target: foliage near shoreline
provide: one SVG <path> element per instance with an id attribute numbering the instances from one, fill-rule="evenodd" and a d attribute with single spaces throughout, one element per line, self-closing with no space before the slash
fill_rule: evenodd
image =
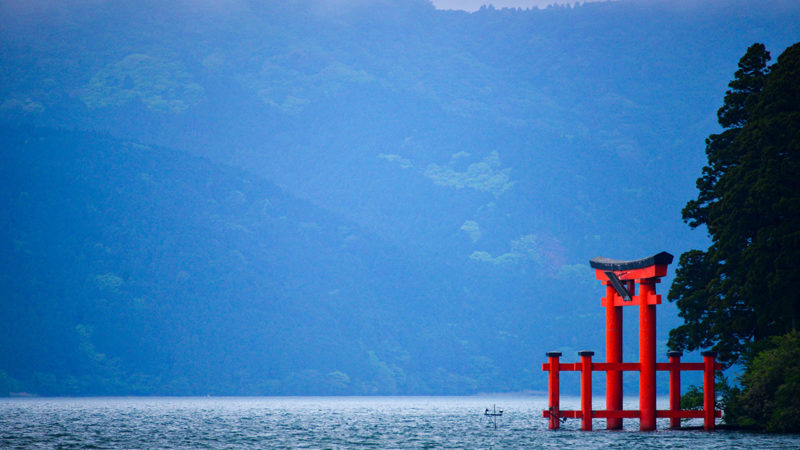
<path id="1" fill-rule="evenodd" d="M 734 387 L 728 395 L 723 397 L 725 405 L 725 418 L 726 422 L 773 432 L 792 433 L 800 432 L 800 366 L 800 332 L 794 331 L 787 334 L 773 337 L 763 344 L 760 351 L 754 351 L 752 358 L 745 362 L 746 370 L 741 378 L 741 388 Z"/>

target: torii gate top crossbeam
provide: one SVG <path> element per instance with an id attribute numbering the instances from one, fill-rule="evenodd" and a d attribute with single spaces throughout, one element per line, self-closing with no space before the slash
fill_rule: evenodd
<path id="1" fill-rule="evenodd" d="M 662 277 L 666 275 L 668 265 L 672 263 L 674 256 L 666 252 L 662 252 L 657 254 L 643 259 L 627 261 L 614 260 L 609 258 L 601 257 L 596 257 L 590 260 L 590 266 L 595 270 L 597 279 L 606 282 L 611 280 L 606 274 L 606 272 L 613 272 L 618 279 L 624 281 Z"/>

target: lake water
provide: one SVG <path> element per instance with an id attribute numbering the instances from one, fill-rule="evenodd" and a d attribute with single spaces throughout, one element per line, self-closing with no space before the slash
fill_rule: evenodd
<path id="1" fill-rule="evenodd" d="M 547 420 L 540 416 L 547 400 L 541 397 L 479 396 L 475 397 L 289 397 L 129 398 L 45 398 L 0 400 L 0 448 L 44 447 L 75 448 L 242 448 L 532 448 L 743 448 L 800 448 L 800 435 L 779 436 L 727 431 L 706 432 L 667 430 L 668 421 L 659 419 L 659 431 L 639 433 L 637 420 L 626 420 L 625 431 L 603 432 L 604 420 L 596 420 L 594 426 L 598 431 L 580 432 L 580 420 L 568 420 L 560 431 L 547 431 Z M 483 412 L 494 405 L 505 410 L 495 429 L 487 420 Z M 578 409 L 578 398 L 562 399 L 562 409 Z M 626 400 L 626 408 L 636 407 L 635 400 Z M 596 399 L 596 408 L 603 408 L 603 399 Z"/>

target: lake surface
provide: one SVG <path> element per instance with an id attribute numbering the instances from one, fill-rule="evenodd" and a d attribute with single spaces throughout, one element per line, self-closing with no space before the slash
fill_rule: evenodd
<path id="1" fill-rule="evenodd" d="M 668 421 L 659 419 L 657 432 L 638 432 L 638 420 L 625 420 L 625 431 L 603 432 L 604 420 L 596 420 L 594 426 L 598 431 L 580 432 L 580 420 L 568 420 L 560 431 L 547 431 L 547 420 L 540 416 L 547 400 L 542 397 L 481 396 L 477 397 L 244 397 L 178 398 L 45 398 L 0 400 L 0 448 L 45 447 L 74 448 L 242 448 L 562 448 L 566 447 L 599 448 L 800 448 L 800 435 L 781 436 L 727 431 L 706 432 L 667 430 Z M 495 429 L 482 413 L 494 405 L 505 410 Z M 562 409 L 578 409 L 578 398 L 562 399 Z M 635 400 L 626 400 L 626 408 L 636 407 Z M 603 399 L 595 399 L 596 408 L 603 408 Z"/>

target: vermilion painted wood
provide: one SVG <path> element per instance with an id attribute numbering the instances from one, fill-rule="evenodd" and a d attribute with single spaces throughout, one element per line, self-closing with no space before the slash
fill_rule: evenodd
<path id="1" fill-rule="evenodd" d="M 640 301 L 639 308 L 639 353 L 640 371 L 639 390 L 640 430 L 651 431 L 656 429 L 656 314 L 655 305 Z M 639 280 L 639 293 L 637 297 L 649 299 L 655 297 L 655 283 L 650 280 Z"/>
<path id="2" fill-rule="evenodd" d="M 681 419 L 696 418 L 705 418 L 705 410 L 683 410 L 679 411 L 663 410 L 656 410 L 657 418 Z M 592 410 L 592 418 L 640 418 L 640 410 Z M 560 410 L 560 417 L 579 419 L 583 419 L 583 414 L 581 410 Z M 723 413 L 719 410 L 714 410 L 714 416 L 719 419 Z M 547 411 L 543 411 L 543 417 L 548 417 Z"/>
<path id="3" fill-rule="evenodd" d="M 591 418 L 607 418 L 607 429 L 621 429 L 623 418 L 639 418 L 641 430 L 656 430 L 656 418 L 669 418 L 671 427 L 679 427 L 681 418 L 704 417 L 704 427 L 708 430 L 714 430 L 714 418 L 722 415 L 715 409 L 714 372 L 723 368 L 714 361 L 714 355 L 704 353 L 704 363 L 682 363 L 679 355 L 670 355 L 670 363 L 656 363 L 656 305 L 661 304 L 661 296 L 656 294 L 655 286 L 667 272 L 667 268 L 674 258 L 669 253 L 664 252 L 637 261 L 619 261 L 606 258 L 594 258 L 589 262 L 597 277 L 606 287 L 605 297 L 601 298 L 601 305 L 606 308 L 606 363 L 591 363 L 591 351 L 581 352 L 581 363 L 563 363 L 551 357 L 548 363 L 542 364 L 542 370 L 550 372 L 550 410 L 542 413 L 550 416 L 550 429 L 559 428 L 559 417 L 582 418 L 582 430 L 592 430 Z M 704 370 L 704 411 L 680 411 L 680 372 L 685 370 Z M 638 306 L 639 318 L 639 362 L 622 363 L 622 306 Z M 558 411 L 558 375 L 562 371 L 581 371 L 581 411 Z M 639 410 L 622 410 L 622 375 L 623 371 L 639 371 Z M 591 371 L 606 371 L 606 410 L 591 411 Z M 656 375 L 656 371 L 670 371 L 670 410 L 656 410 Z M 550 411 L 558 412 L 555 416 Z"/>
<path id="4" fill-rule="evenodd" d="M 680 397 L 681 393 L 680 370 L 678 369 L 681 355 L 679 352 L 670 352 L 669 355 L 670 366 L 669 377 L 669 392 L 670 412 L 676 412 L 680 411 Z M 670 428 L 676 428 L 680 427 L 680 418 L 674 417 L 670 417 Z"/>
<path id="5" fill-rule="evenodd" d="M 630 270 L 628 271 L 613 271 L 621 281 L 638 280 L 643 279 L 658 278 L 666 276 L 668 265 L 655 265 L 644 268 Z M 595 274 L 597 279 L 604 282 L 610 282 L 603 269 L 595 269 Z"/>
<path id="6" fill-rule="evenodd" d="M 556 352 L 548 353 L 549 361 L 548 367 L 553 369 L 549 373 L 548 389 L 549 395 L 549 401 L 548 403 L 549 409 L 548 413 L 550 414 L 549 429 L 558 429 L 560 425 L 560 421 L 558 419 L 560 416 L 560 412 L 559 371 L 560 373 L 559 361 L 560 353 Z"/>
<path id="7" fill-rule="evenodd" d="M 711 352 L 703 352 L 704 365 L 705 365 L 703 389 L 704 395 L 704 429 L 708 431 L 714 430 L 715 426 L 714 416 L 712 413 L 715 409 L 715 381 L 714 360 L 717 353 Z"/>
<path id="8" fill-rule="evenodd" d="M 640 418 L 640 429 L 644 429 L 641 424 L 643 416 L 641 410 L 628 410 L 612 409 L 591 411 L 591 389 L 584 386 L 591 386 L 591 377 L 585 382 L 585 377 L 592 371 L 606 371 L 610 370 L 627 371 L 640 371 L 641 363 L 592 363 L 590 359 L 582 356 L 580 363 L 560 363 L 558 357 L 550 356 L 550 363 L 542 364 L 542 369 L 549 372 L 549 405 L 554 413 L 543 411 L 543 415 L 550 418 L 550 429 L 557 429 L 561 426 L 557 417 L 578 418 L 584 419 L 583 411 L 589 411 L 592 418 L 604 418 L 611 419 Z M 722 365 L 714 361 L 715 354 L 711 352 L 704 352 L 704 363 L 684 363 L 671 356 L 669 363 L 657 363 L 654 369 L 662 371 L 671 371 L 670 386 L 670 410 L 656 410 L 652 420 L 655 424 L 655 418 L 669 418 L 671 427 L 676 428 L 680 427 L 680 418 L 704 418 L 704 429 L 713 430 L 715 426 L 714 418 L 721 417 L 721 411 L 715 409 L 714 372 L 722 369 Z M 693 410 L 683 411 L 679 409 L 680 383 L 673 383 L 673 376 L 684 370 L 704 370 L 704 410 Z M 560 411 L 559 380 L 558 374 L 562 371 L 582 371 L 581 398 L 581 411 Z M 591 424 L 584 420 L 581 429 L 590 430 Z"/>
<path id="9" fill-rule="evenodd" d="M 581 429 L 585 431 L 592 431 L 592 375 L 592 364 L 591 359 L 593 355 L 593 352 L 587 351 L 580 352 L 582 369 L 581 374 L 581 409 L 583 417 Z"/>
<path id="10" fill-rule="evenodd" d="M 615 298 L 619 296 L 611 284 L 606 284 L 606 298 L 612 299 L 606 307 L 606 363 L 617 364 L 622 364 L 622 336 L 623 324 L 622 307 L 615 304 Z M 606 408 L 612 410 L 621 410 L 623 398 L 622 385 L 622 372 L 621 368 L 612 367 L 607 369 L 606 380 Z M 606 428 L 610 430 L 622 429 L 623 423 L 621 419 L 615 418 L 608 418 Z M 630 284 L 627 290 L 632 291 Z"/>
<path id="11" fill-rule="evenodd" d="M 631 362 L 625 363 L 596 363 L 592 362 L 592 371 L 607 371 L 611 370 L 630 371 L 640 371 L 640 363 Z M 679 362 L 677 368 L 681 371 L 701 371 L 706 369 L 704 363 L 695 363 Z M 563 363 L 559 362 L 559 371 L 581 371 L 582 367 L 580 363 Z M 671 371 L 672 363 L 656 363 L 656 371 Z M 548 363 L 542 363 L 542 371 L 549 371 L 550 367 Z M 715 363 L 714 370 L 721 371 L 723 366 L 719 363 Z"/>

